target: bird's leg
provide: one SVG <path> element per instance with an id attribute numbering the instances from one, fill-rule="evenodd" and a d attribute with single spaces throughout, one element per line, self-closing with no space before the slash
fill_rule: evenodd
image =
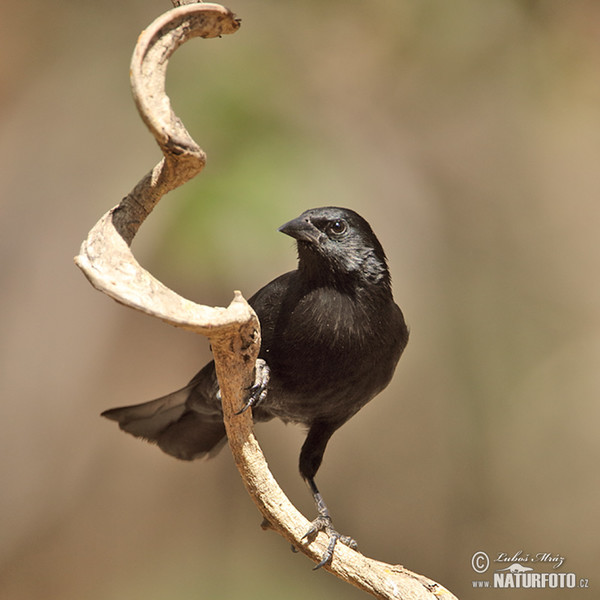
<path id="1" fill-rule="evenodd" d="M 264 360 L 259 358 L 256 362 L 255 369 L 255 377 L 253 385 L 247 389 L 248 395 L 242 408 L 234 414 L 239 415 L 246 411 L 248 408 L 258 406 L 265 398 L 267 394 L 267 390 L 270 377 L 270 373 L 268 365 Z"/>
<path id="2" fill-rule="evenodd" d="M 328 563 L 332 558 L 335 546 L 338 541 L 348 546 L 353 549 L 357 549 L 357 542 L 352 538 L 348 536 L 342 535 L 333 528 L 332 520 L 327 507 L 315 483 L 314 478 L 307 478 L 307 482 L 312 493 L 318 512 L 318 516 L 312 522 L 311 526 L 302 539 L 312 540 L 318 532 L 323 531 L 329 536 L 329 543 L 321 561 L 314 568 L 315 571 Z"/>

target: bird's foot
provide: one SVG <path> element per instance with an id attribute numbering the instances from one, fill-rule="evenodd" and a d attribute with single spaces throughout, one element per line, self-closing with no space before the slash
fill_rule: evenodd
<path id="1" fill-rule="evenodd" d="M 335 547 L 338 541 L 351 548 L 356 550 L 358 545 L 354 539 L 346 535 L 342 535 L 334 529 L 331 518 L 327 515 L 320 515 L 313 520 L 309 529 L 302 538 L 312 542 L 317 534 L 322 531 L 329 536 L 329 541 L 328 546 L 320 562 L 314 568 L 315 571 L 331 561 Z"/>
<path id="2" fill-rule="evenodd" d="M 248 395 L 242 408 L 234 414 L 239 415 L 245 412 L 249 408 L 257 406 L 264 400 L 267 395 L 267 390 L 270 377 L 270 371 L 266 362 L 262 359 L 257 359 L 255 367 L 255 377 L 253 385 L 247 389 Z"/>

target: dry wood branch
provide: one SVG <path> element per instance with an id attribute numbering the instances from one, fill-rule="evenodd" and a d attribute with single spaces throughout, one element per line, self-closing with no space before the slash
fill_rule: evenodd
<path id="1" fill-rule="evenodd" d="M 164 88 L 168 59 L 178 47 L 192 37 L 214 37 L 236 32 L 240 23 L 230 11 L 216 4 L 186 4 L 167 12 L 152 23 L 140 36 L 131 64 L 131 78 L 134 97 L 142 118 L 158 142 L 164 157 L 117 206 L 103 216 L 90 232 L 75 260 L 93 286 L 119 302 L 180 327 L 208 336 L 211 341 L 222 398 L 224 418 L 230 446 L 245 486 L 265 519 L 266 527 L 274 529 L 315 562 L 319 562 L 327 544 L 327 535 L 319 534 L 311 544 L 302 539 L 310 524 L 290 502 L 273 477 L 253 433 L 251 410 L 236 417 L 235 412 L 242 404 L 245 392 L 251 381 L 260 344 L 260 328 L 256 315 L 238 291 L 228 308 L 202 306 L 185 299 L 163 285 L 137 263 L 129 247 L 140 226 L 159 200 L 167 193 L 191 179 L 203 169 L 205 155 L 173 112 Z M 366 557 L 339 543 L 331 562 L 323 568 L 381 599 L 409 599 L 455 598 L 452 594 L 435 582 L 396 565 L 389 565 Z"/>

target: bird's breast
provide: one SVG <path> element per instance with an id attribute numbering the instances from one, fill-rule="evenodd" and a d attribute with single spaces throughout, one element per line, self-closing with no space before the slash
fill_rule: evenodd
<path id="1" fill-rule="evenodd" d="M 324 419 L 349 417 L 388 384 L 400 355 L 395 348 L 395 324 L 386 305 L 381 306 L 342 294 L 320 290 L 317 296 L 307 295 L 280 321 L 271 336 L 263 354 L 271 370 L 271 384 L 266 403 L 275 415 L 285 419 L 307 423 L 317 418 Z"/>

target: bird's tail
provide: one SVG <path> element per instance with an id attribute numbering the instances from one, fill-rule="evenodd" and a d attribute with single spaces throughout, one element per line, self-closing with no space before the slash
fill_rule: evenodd
<path id="1" fill-rule="evenodd" d="M 188 385 L 184 388 L 160 398 L 145 403 L 106 410 L 101 415 L 117 422 L 122 430 L 135 436 L 156 444 L 166 453 L 184 460 L 192 460 L 206 455 L 213 456 L 220 450 L 227 437 L 221 414 L 202 414 L 188 408 L 186 404 L 192 386 Z"/>

